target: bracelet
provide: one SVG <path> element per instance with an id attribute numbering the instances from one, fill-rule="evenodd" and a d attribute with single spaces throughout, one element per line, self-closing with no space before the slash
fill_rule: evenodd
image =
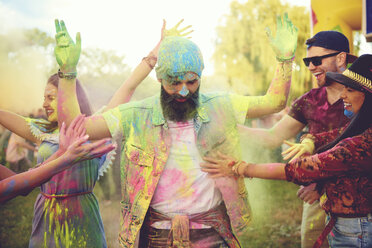
<path id="1" fill-rule="evenodd" d="M 295 55 L 291 56 L 293 57 L 285 58 L 281 58 L 277 56 L 276 57 L 277 61 L 280 62 L 287 62 L 294 61 Z"/>
<path id="2" fill-rule="evenodd" d="M 243 161 L 239 161 L 233 165 L 232 170 L 235 176 L 239 177 L 243 176 L 239 174 L 239 169 L 240 165 L 244 162 Z"/>
<path id="3" fill-rule="evenodd" d="M 74 72 L 65 72 L 67 73 L 62 72 L 59 68 L 58 73 L 58 77 L 62 79 L 63 78 L 65 78 L 69 80 L 74 79 L 77 77 L 77 73 L 76 71 Z"/>
<path id="4" fill-rule="evenodd" d="M 157 57 L 152 53 L 154 52 L 150 52 L 149 56 L 144 57 L 142 60 L 143 61 L 145 61 L 148 66 L 152 69 L 155 67 L 157 61 Z M 151 61 L 154 61 L 154 64 L 151 63 Z"/>

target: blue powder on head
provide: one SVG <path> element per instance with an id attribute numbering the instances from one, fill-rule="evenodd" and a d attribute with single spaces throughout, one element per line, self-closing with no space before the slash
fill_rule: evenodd
<path id="1" fill-rule="evenodd" d="M 188 39 L 181 37 L 174 36 L 170 37 L 166 37 L 162 42 L 159 49 L 158 58 L 158 65 L 156 68 L 157 79 L 164 79 L 181 76 L 187 72 L 193 72 L 200 77 L 204 68 L 204 64 L 202 55 L 200 50 L 197 45 Z"/>

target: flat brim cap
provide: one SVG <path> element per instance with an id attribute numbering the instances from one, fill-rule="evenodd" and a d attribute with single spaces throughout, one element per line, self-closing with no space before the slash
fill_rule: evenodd
<path id="1" fill-rule="evenodd" d="M 361 84 L 346 76 L 340 73 L 332 72 L 326 72 L 326 78 L 327 82 L 334 81 L 359 91 L 372 93 L 372 90 L 369 89 L 365 87 L 361 86 Z"/>

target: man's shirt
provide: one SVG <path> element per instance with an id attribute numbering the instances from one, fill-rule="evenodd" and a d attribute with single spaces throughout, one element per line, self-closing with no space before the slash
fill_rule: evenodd
<path id="1" fill-rule="evenodd" d="M 328 102 L 327 97 L 327 92 L 325 87 L 319 87 L 311 90 L 293 102 L 290 110 L 289 115 L 298 121 L 308 126 L 309 132 L 313 134 L 327 131 L 345 126 L 349 120 L 343 113 L 344 112 L 344 108 L 342 99 L 340 99 L 332 105 Z"/>

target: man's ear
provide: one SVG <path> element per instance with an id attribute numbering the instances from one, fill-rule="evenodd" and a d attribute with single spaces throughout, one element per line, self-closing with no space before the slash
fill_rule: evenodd
<path id="1" fill-rule="evenodd" d="M 336 64 L 339 69 L 344 68 L 346 68 L 347 64 L 347 56 L 346 52 L 341 52 L 341 53 L 337 55 L 336 60 Z"/>

